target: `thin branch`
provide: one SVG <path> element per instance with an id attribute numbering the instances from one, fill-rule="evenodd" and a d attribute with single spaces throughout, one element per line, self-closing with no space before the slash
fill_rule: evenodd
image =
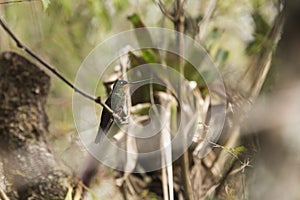
<path id="1" fill-rule="evenodd" d="M 95 100 L 97 99 L 82 91 L 76 87 L 62 75 L 52 66 L 40 58 L 31 50 L 21 43 L 21 42 L 12 32 L 5 24 L 0 18 L 0 23 L 3 28 L 15 42 L 17 46 L 18 47 L 23 50 L 36 60 L 41 64 L 44 66 L 59 78 L 75 91 L 79 93 L 85 97 L 93 101 L 97 101 Z"/>
<path id="2" fill-rule="evenodd" d="M 200 40 L 201 41 L 202 41 L 205 33 L 206 33 L 206 29 L 209 22 L 212 17 L 216 7 L 217 1 L 218 0 L 211 0 L 208 4 L 208 5 L 205 12 L 203 19 L 199 25 L 199 32 L 198 36 Z"/>
<path id="3" fill-rule="evenodd" d="M 175 21 L 175 17 L 173 16 L 172 15 L 166 8 L 164 4 L 163 4 L 161 0 L 157 0 L 156 2 L 158 5 L 162 13 L 168 18 L 172 21 L 174 22 Z"/>
<path id="4" fill-rule="evenodd" d="M 184 46 L 184 37 L 183 35 L 185 31 L 185 27 L 184 25 L 185 21 L 184 10 L 184 4 L 185 0 L 176 0 L 174 3 L 176 12 L 174 24 L 176 31 L 177 31 L 181 34 L 177 34 L 177 44 L 179 52 L 179 70 L 182 75 L 184 74 L 184 59 L 182 58 L 183 54 Z"/>
<path id="5" fill-rule="evenodd" d="M 3 4 L 19 3 L 27 2 L 36 1 L 40 1 L 38 0 L 10 0 L 12 1 L 8 1 L 0 2 L 0 5 Z"/>
<path id="6" fill-rule="evenodd" d="M 175 17 L 174 26 L 177 32 L 179 32 L 177 35 L 177 46 L 179 53 L 178 57 L 179 61 L 179 71 L 182 76 L 184 76 L 184 64 L 185 60 L 183 59 L 184 49 L 184 32 L 185 27 L 184 25 L 185 21 L 184 10 L 184 6 L 185 0 L 176 0 L 174 1 L 175 13 Z M 183 149 L 187 149 L 183 154 L 180 160 L 181 167 L 182 173 L 183 184 L 184 192 L 183 190 L 184 198 L 188 200 L 192 200 L 194 199 L 193 190 L 191 186 L 190 174 L 189 153 L 187 146 L 187 143 L 186 138 L 182 140 L 183 144 Z M 179 93 L 179 101 L 182 101 L 182 95 L 183 91 L 181 86 Z M 181 77 L 180 81 L 181 85 L 184 81 Z"/>
<path id="7" fill-rule="evenodd" d="M 228 177 L 234 168 L 235 165 L 237 161 L 237 159 L 234 159 L 231 164 L 229 168 L 227 169 L 218 182 L 218 185 L 216 189 L 215 190 L 215 195 L 218 196 L 220 194 L 222 187 L 225 184 Z"/>
<path id="8" fill-rule="evenodd" d="M 89 94 L 85 93 L 85 92 L 78 88 L 74 85 L 62 75 L 52 66 L 42 59 L 36 54 L 22 43 L 13 33 L 8 27 L 2 20 L 0 17 L 0 24 L 7 34 L 13 39 L 17 46 L 17 47 L 21 49 L 31 56 L 33 58 L 39 62 L 39 63 L 45 67 L 75 91 L 84 97 L 95 102 L 105 108 L 117 118 L 119 118 L 119 116 L 115 114 L 113 110 L 103 102 L 102 103 L 101 97 L 94 97 Z"/>
<path id="9" fill-rule="evenodd" d="M 176 10 L 176 14 L 174 18 L 176 20 L 174 21 L 180 20 L 180 17 L 183 16 L 184 12 L 183 8 L 184 6 L 185 0 L 176 0 L 175 3 Z"/>
<path id="10" fill-rule="evenodd" d="M 249 167 L 253 168 L 254 167 L 250 164 L 250 160 L 248 158 L 246 161 L 242 162 L 240 167 L 234 170 L 232 170 L 232 172 L 230 174 L 231 176 L 241 172 L 245 173 L 244 172 L 246 168 L 251 168 Z"/>

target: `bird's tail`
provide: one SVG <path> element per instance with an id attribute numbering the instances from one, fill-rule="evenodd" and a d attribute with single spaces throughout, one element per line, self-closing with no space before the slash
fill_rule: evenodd
<path id="1" fill-rule="evenodd" d="M 103 130 L 100 128 L 99 127 L 97 135 L 94 142 L 97 144 L 101 142 L 99 141 L 101 141 L 104 134 Z"/>
<path id="2" fill-rule="evenodd" d="M 95 159 L 95 158 L 90 155 L 88 155 L 88 157 L 85 163 L 85 168 L 84 168 L 81 174 L 81 179 L 84 185 L 88 187 L 89 187 L 92 179 L 97 173 L 99 164 L 99 161 Z"/>

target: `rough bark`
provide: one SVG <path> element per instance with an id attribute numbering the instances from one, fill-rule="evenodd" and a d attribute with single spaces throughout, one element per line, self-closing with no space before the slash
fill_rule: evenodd
<path id="1" fill-rule="evenodd" d="M 68 175 L 59 169 L 58 165 L 53 155 L 47 146 L 48 122 L 47 116 L 45 112 L 45 104 L 50 85 L 50 77 L 36 66 L 18 54 L 10 52 L 5 52 L 0 55 L 0 148 L 0 158 L 3 165 L 3 170 L 5 178 L 5 191 L 10 199 L 64 199 L 67 193 Z"/>

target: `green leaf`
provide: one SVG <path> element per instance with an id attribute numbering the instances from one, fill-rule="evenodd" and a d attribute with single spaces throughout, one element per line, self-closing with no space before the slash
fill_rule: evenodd
<path id="1" fill-rule="evenodd" d="M 211 49 L 217 40 L 221 37 L 222 33 L 222 30 L 221 30 L 217 28 L 213 28 L 207 35 L 205 38 L 205 45 L 207 50 L 211 50 Z"/>
<path id="2" fill-rule="evenodd" d="M 246 53 L 249 55 L 253 55 L 258 54 L 261 52 L 262 52 L 263 48 L 265 48 L 264 43 L 267 42 L 268 42 L 268 38 L 266 38 L 266 36 L 270 30 L 270 26 L 269 25 L 264 18 L 259 12 L 254 12 L 252 15 L 255 27 L 254 38 L 248 45 L 246 49 Z"/>
<path id="3" fill-rule="evenodd" d="M 219 66 L 224 65 L 226 62 L 229 56 L 229 51 L 228 51 L 224 49 L 220 48 L 220 50 L 219 48 L 216 55 L 216 59 L 215 59 Z"/>
<path id="4" fill-rule="evenodd" d="M 155 46 L 153 41 L 151 37 L 151 34 L 145 26 L 140 17 L 135 13 L 127 17 L 129 21 L 133 24 L 134 28 L 145 28 L 143 31 L 137 30 L 135 32 L 136 37 L 138 42 L 141 47 L 153 47 Z M 141 49 L 142 53 L 142 58 L 148 63 L 160 63 L 160 56 L 158 50 L 154 48 L 149 48 L 147 49 Z"/>
<path id="5" fill-rule="evenodd" d="M 246 48 L 246 52 L 249 56 L 257 54 L 261 52 L 263 47 L 262 45 L 265 39 L 266 39 L 264 35 L 262 34 L 255 34 L 255 36 L 254 40 L 250 42 Z"/>
<path id="6" fill-rule="evenodd" d="M 157 54 L 155 53 L 153 49 L 142 49 L 142 58 L 148 63 L 155 63 L 159 62 L 158 57 L 157 59 Z"/>
<path id="7" fill-rule="evenodd" d="M 244 146 L 237 146 L 239 147 L 235 147 L 234 150 L 235 153 L 238 154 L 243 152 L 247 150 L 246 149 Z"/>
<path id="8" fill-rule="evenodd" d="M 131 15 L 126 18 L 132 23 L 135 28 L 144 28 L 145 26 L 140 17 L 135 13 Z"/>
<path id="9" fill-rule="evenodd" d="M 263 35 L 267 35 L 268 31 L 270 30 L 270 26 L 269 25 L 262 15 L 258 12 L 254 12 L 252 15 L 254 23 L 255 23 L 255 30 L 256 28 L 255 32 Z"/>

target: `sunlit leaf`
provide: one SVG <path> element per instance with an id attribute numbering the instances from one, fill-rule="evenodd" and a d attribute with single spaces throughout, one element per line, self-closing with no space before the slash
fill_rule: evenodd
<path id="1" fill-rule="evenodd" d="M 42 2 L 44 10 L 46 10 L 48 7 L 50 3 L 50 0 L 42 0 Z"/>
<path id="2" fill-rule="evenodd" d="M 224 65 L 224 64 L 227 60 L 229 56 L 229 51 L 220 48 L 217 52 L 215 61 L 220 65 Z"/>
<path id="3" fill-rule="evenodd" d="M 239 147 L 235 147 L 234 150 L 235 153 L 238 154 L 243 152 L 247 150 L 246 149 L 244 146 L 237 146 Z"/>

